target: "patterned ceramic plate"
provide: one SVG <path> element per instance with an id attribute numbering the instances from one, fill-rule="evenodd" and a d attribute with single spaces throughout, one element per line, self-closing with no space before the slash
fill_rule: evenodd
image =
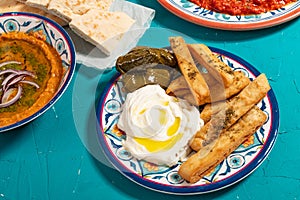
<path id="1" fill-rule="evenodd" d="M 50 19 L 36 14 L 28 13 L 15 12 L 11 13 L 0 13 L 0 34 L 5 33 L 17 31 L 18 32 L 37 32 L 41 33 L 45 37 L 46 41 L 56 49 L 60 56 L 62 60 L 64 69 L 64 74 L 59 87 L 57 91 L 49 102 L 42 108 L 32 115 L 20 121 L 10 125 L 6 126 L 0 128 L 0 132 L 6 131 L 18 127 L 27 123 L 33 120 L 42 114 L 52 106 L 62 95 L 68 86 L 71 80 L 74 73 L 76 61 L 75 54 L 75 48 L 71 39 L 67 32 L 58 24 Z"/>
<path id="2" fill-rule="evenodd" d="M 286 22 L 295 18 L 300 15 L 300 1 L 295 2 L 288 5 L 280 9 L 256 15 L 241 15 L 233 16 L 225 14 L 217 13 L 200 7 L 192 3 L 187 0 L 157 0 L 161 5 L 174 14 L 186 20 L 194 23 L 200 25 L 204 26 L 218 29 L 231 30 L 251 30 L 264 28 L 274 26 Z"/>
<path id="3" fill-rule="evenodd" d="M 177 172 L 181 164 L 180 162 L 171 168 L 157 165 L 135 159 L 131 154 L 122 147 L 121 140 L 126 137 L 115 128 L 121 111 L 121 106 L 124 102 L 125 98 L 121 90 L 121 86 L 119 80 L 121 74 L 116 74 L 100 98 L 97 110 L 98 123 L 97 125 L 100 142 L 105 154 L 114 166 L 123 174 L 131 180 L 143 186 L 160 192 L 178 194 L 197 194 L 215 191 L 229 186 L 243 179 L 257 168 L 267 156 L 271 150 L 276 139 L 279 123 L 279 112 L 277 102 L 274 94 L 271 89 L 268 94 L 258 105 L 268 116 L 266 123 L 251 137 L 246 141 L 211 172 L 195 184 L 189 184 L 179 176 Z M 251 80 L 260 74 L 256 69 L 247 62 L 240 58 L 228 52 L 214 48 L 210 48 L 213 52 L 217 53 L 222 60 L 235 70 L 243 71 Z"/>

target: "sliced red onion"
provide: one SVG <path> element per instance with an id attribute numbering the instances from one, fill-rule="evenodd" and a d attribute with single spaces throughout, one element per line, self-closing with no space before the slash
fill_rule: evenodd
<path id="1" fill-rule="evenodd" d="M 27 75 L 33 77 L 35 77 L 35 74 L 32 72 L 25 70 L 24 70 L 17 71 L 17 74 L 20 75 Z"/>
<path id="2" fill-rule="evenodd" d="M 24 80 L 25 76 L 26 75 L 21 75 L 16 77 L 10 81 L 5 85 L 3 85 L 3 90 L 5 91 L 11 86 L 23 80 Z"/>
<path id="3" fill-rule="evenodd" d="M 13 69 L 8 69 L 0 71 L 0 76 L 5 74 L 8 73 L 18 73 L 18 71 Z"/>
<path id="4" fill-rule="evenodd" d="M 32 85 L 36 87 L 37 88 L 39 88 L 39 85 L 36 83 L 31 81 L 23 80 L 21 81 L 20 82 L 20 83 L 24 83 Z"/>
<path id="5" fill-rule="evenodd" d="M 19 83 L 23 83 L 32 85 L 36 87 L 37 88 L 39 88 L 39 85 L 32 81 L 24 80 L 26 76 L 30 76 L 34 78 L 36 77 L 34 73 L 26 70 L 20 70 L 8 69 L 0 71 L 0 76 L 5 74 L 10 73 L 9 75 L 4 78 L 3 76 L 2 79 L 4 79 L 1 84 L 0 92 L 3 92 L 0 104 L 0 108 L 8 107 L 9 106 L 15 103 L 21 96 L 21 95 L 23 88 L 19 84 L 17 88 L 18 89 L 17 93 L 12 99 L 8 100 L 16 88 L 10 88 L 13 86 Z M 21 64 L 20 62 L 14 61 L 8 61 L 3 63 L 2 64 L 1 62 L 0 67 L 10 64 Z"/>
<path id="6" fill-rule="evenodd" d="M 0 76 L 5 74 L 8 73 L 19 75 L 27 75 L 33 77 L 35 77 L 35 74 L 33 72 L 25 70 L 19 70 L 9 69 L 5 69 L 7 70 L 0 71 Z"/>
<path id="7" fill-rule="evenodd" d="M 13 64 L 21 64 L 21 62 L 15 61 L 5 61 L 7 62 L 0 63 L 0 67 L 2 67 L 6 65 Z"/>
<path id="8" fill-rule="evenodd" d="M 17 88 L 11 88 L 5 92 L 2 97 L 1 102 L 2 103 L 6 103 L 7 102 L 9 98 L 16 89 L 17 91 Z"/>
<path id="9" fill-rule="evenodd" d="M 22 92 L 22 88 L 19 84 L 18 86 L 18 90 L 17 93 L 13 98 L 8 101 L 4 102 L 2 100 L 6 100 L 5 99 L 7 100 L 9 96 L 12 92 L 13 91 L 9 90 L 4 93 L 1 101 L 0 108 L 8 107 L 9 106 L 13 104 L 21 97 Z M 7 93 L 9 92 L 10 94 L 8 95 Z"/>
<path id="10" fill-rule="evenodd" d="M 7 83 L 19 75 L 17 74 L 11 74 L 7 76 L 3 81 L 1 85 L 4 87 Z"/>

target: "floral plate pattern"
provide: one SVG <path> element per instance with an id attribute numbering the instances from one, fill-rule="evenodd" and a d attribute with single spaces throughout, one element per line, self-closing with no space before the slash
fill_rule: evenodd
<path id="1" fill-rule="evenodd" d="M 0 132 L 2 132 L 16 128 L 29 122 L 33 120 L 42 114 L 50 108 L 60 98 L 67 88 L 71 80 L 74 73 L 76 63 L 76 59 L 75 48 L 73 43 L 70 37 L 66 31 L 58 24 L 52 20 L 47 18 L 46 17 L 31 13 L 18 12 L 0 13 L 0 34 L 4 33 L 15 32 L 26 32 L 24 33 L 34 32 L 38 33 L 43 39 L 56 49 L 59 54 L 61 58 L 64 69 L 64 73 L 59 87 L 57 91 L 51 100 L 42 108 L 37 112 L 31 116 L 14 124 L 3 127 L 0 128 Z"/>
<path id="2" fill-rule="evenodd" d="M 274 26 L 286 22 L 295 18 L 300 15 L 300 2 L 299 0 L 286 6 L 279 9 L 256 15 L 236 15 L 234 16 L 226 14 L 219 13 L 209 10 L 205 9 L 194 4 L 187 0 L 158 0 L 159 3 L 168 10 L 179 17 L 196 24 L 201 25 L 212 28 L 227 30 L 251 30 L 264 28 Z"/>
<path id="3" fill-rule="evenodd" d="M 127 151 L 122 146 L 122 141 L 126 136 L 116 128 L 119 115 L 122 110 L 122 105 L 126 98 L 121 89 L 121 85 L 119 81 L 120 74 L 116 74 L 110 82 L 100 98 L 97 109 L 97 116 L 98 122 L 97 127 L 100 144 L 105 154 L 112 164 L 123 174 L 131 180 L 147 188 L 164 193 L 181 194 L 198 194 L 212 192 L 229 186 L 243 179 L 256 169 L 260 165 L 270 152 L 276 140 L 279 123 L 279 112 L 276 97 L 271 89 L 268 94 L 257 106 L 266 113 L 268 117 L 266 122 L 253 136 L 248 139 L 212 171 L 198 182 L 194 184 L 191 184 L 182 179 L 177 172 L 181 164 L 179 161 L 176 166 L 171 167 L 161 166 L 142 161 L 136 159 Z M 226 63 L 235 70 L 242 71 L 252 80 L 260 74 L 254 67 L 244 60 L 228 52 L 215 48 L 210 47 L 212 51 L 216 53 L 222 61 Z"/>

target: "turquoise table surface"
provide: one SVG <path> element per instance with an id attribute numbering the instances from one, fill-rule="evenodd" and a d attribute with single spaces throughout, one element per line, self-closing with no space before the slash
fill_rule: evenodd
<path id="1" fill-rule="evenodd" d="M 0 200 L 34 199 L 38 200 L 81 199 L 167 199 L 220 199 L 224 200 L 241 199 L 300 199 L 300 150 L 299 146 L 300 136 L 300 61 L 300 22 L 299 18 L 278 26 L 259 30 L 240 32 L 217 30 L 195 25 L 171 14 L 156 1 L 132 0 L 133 2 L 156 10 L 156 15 L 151 25 L 150 34 L 153 38 L 149 41 L 140 41 L 149 44 L 167 46 L 169 42 L 163 37 L 177 33 L 184 34 L 187 40 L 202 43 L 228 51 L 246 60 L 261 72 L 266 74 L 277 98 L 280 111 L 280 125 L 278 137 L 273 149 L 265 161 L 251 174 L 243 180 L 225 189 L 207 194 L 184 196 L 173 195 L 156 192 L 145 188 L 129 180 L 112 167 L 104 157 L 97 140 L 95 107 L 105 84 L 115 72 L 114 70 L 100 70 L 83 66 L 78 64 L 71 84 L 63 96 L 51 109 L 35 120 L 19 128 L 0 134 Z"/>

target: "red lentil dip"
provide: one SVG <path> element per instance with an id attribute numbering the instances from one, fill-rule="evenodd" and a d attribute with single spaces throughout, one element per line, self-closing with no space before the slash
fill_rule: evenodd
<path id="1" fill-rule="evenodd" d="M 190 0 L 190 1 L 199 6 L 216 12 L 233 15 L 244 15 L 259 14 L 264 13 L 271 10 L 275 10 L 293 2 L 295 2 L 298 0 Z"/>
<path id="2" fill-rule="evenodd" d="M 45 40 L 40 32 L 29 33 L 17 32 L 13 32 L 9 33 L 4 33 L 0 35 L 0 88 L 0 96 L 1 100 L 0 109 L 0 127 L 11 125 L 24 119 L 32 115 L 44 107 L 51 99 L 55 94 L 60 84 L 63 73 L 63 67 L 61 58 L 56 49 L 49 45 Z M 13 104 L 5 105 L 8 103 L 16 98 L 17 100 Z M 25 74 L 30 74 L 27 76 L 22 76 Z"/>

